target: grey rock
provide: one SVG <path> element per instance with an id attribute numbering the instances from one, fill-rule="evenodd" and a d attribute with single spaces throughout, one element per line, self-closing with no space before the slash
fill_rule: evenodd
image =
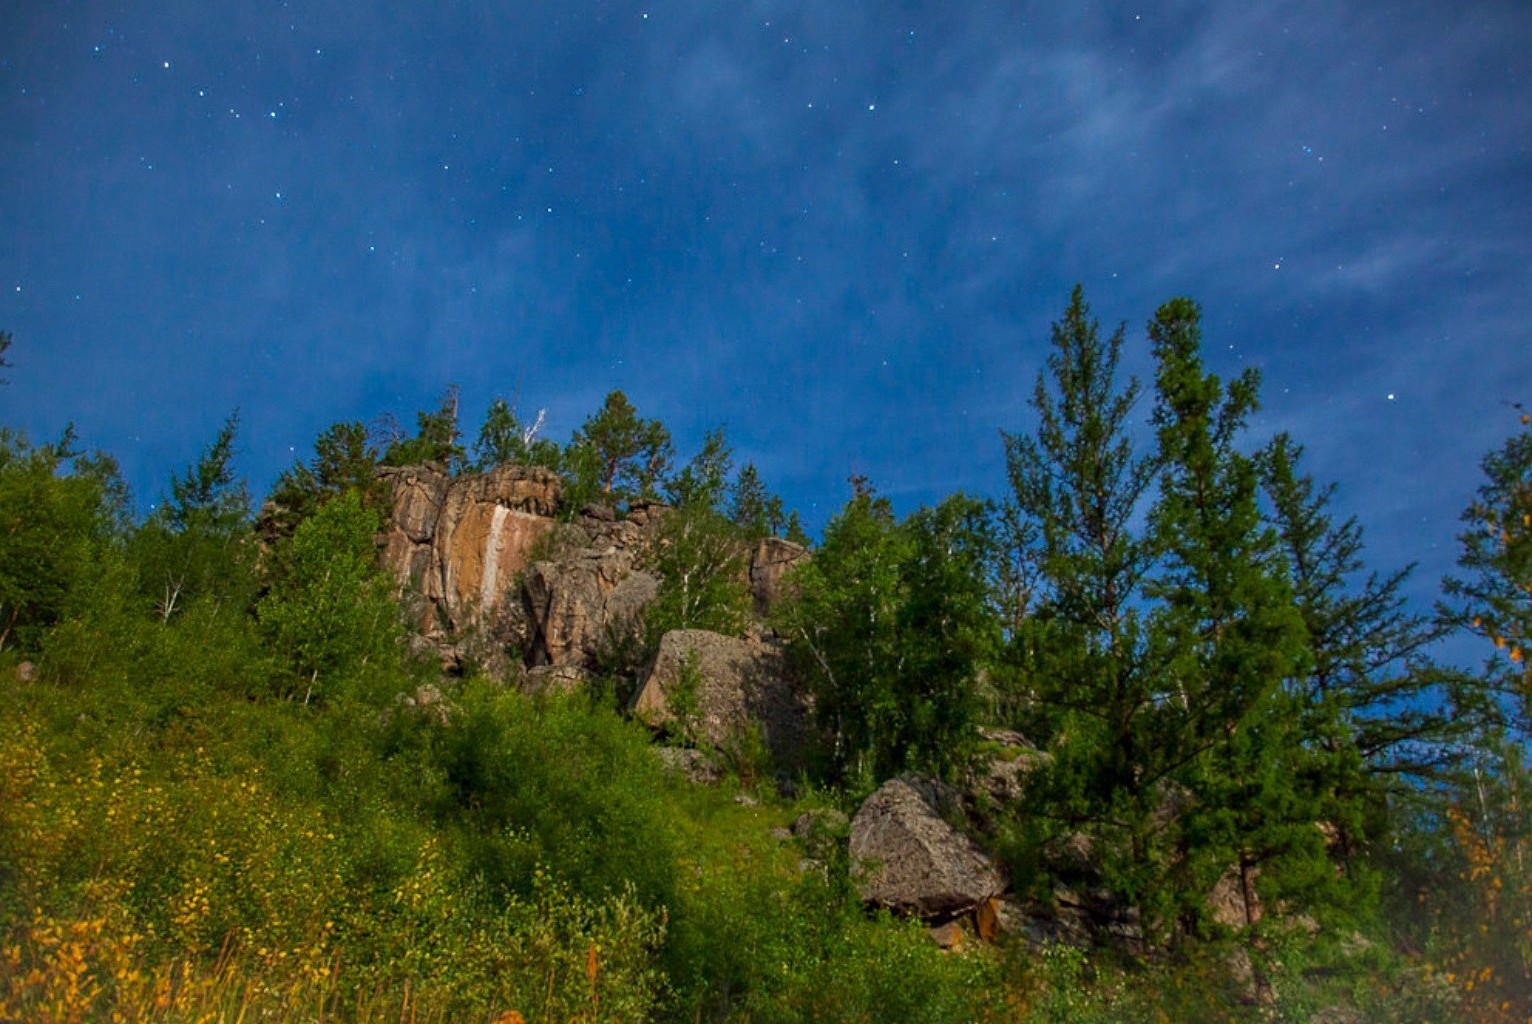
<path id="1" fill-rule="evenodd" d="M 919 776 L 907 775 L 885 782 L 861 807 L 851 822 L 850 849 L 860 895 L 865 903 L 931 919 L 948 918 L 969 911 L 1005 890 L 1005 881 L 992 861 L 968 838 L 943 819 L 936 809 L 941 798 L 940 786 Z"/>
<path id="2" fill-rule="evenodd" d="M 761 638 L 743 639 L 703 630 L 674 630 L 663 635 L 654 665 L 632 701 L 634 715 L 658 728 L 676 724 L 671 698 L 683 680 L 683 667 L 693 658 L 700 676 L 696 696 L 698 722 L 692 723 L 702 740 L 724 748 L 746 730 L 759 725 L 778 764 L 793 763 L 801 754 L 807 711 L 804 698 L 791 677 L 785 651 L 778 641 Z"/>

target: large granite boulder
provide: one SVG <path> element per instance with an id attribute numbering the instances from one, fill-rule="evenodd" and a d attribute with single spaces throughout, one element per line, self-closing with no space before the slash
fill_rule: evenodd
<path id="1" fill-rule="evenodd" d="M 615 547 L 604 550 L 582 549 L 556 561 L 536 562 L 526 570 L 522 594 L 529 626 L 527 657 L 529 665 L 571 665 L 594 667 L 599 654 L 638 627 L 642 610 L 658 593 L 659 580 L 653 575 L 635 568 L 632 552 Z"/>
<path id="2" fill-rule="evenodd" d="M 807 549 L 793 542 L 774 537 L 761 539 L 753 552 L 749 567 L 749 582 L 756 614 L 765 618 L 774 603 L 784 595 L 784 578 L 788 571 L 812 557 Z"/>
<path id="3" fill-rule="evenodd" d="M 656 727 L 675 724 L 672 699 L 684 682 L 683 671 L 689 662 L 696 666 L 696 709 L 698 738 L 722 747 L 752 726 L 759 723 L 769 747 L 779 763 L 792 764 L 801 751 L 807 711 L 802 694 L 791 678 L 785 650 L 780 642 L 762 637 L 738 638 L 704 630 L 674 630 L 663 635 L 654 665 L 631 703 L 634 715 Z"/>
<path id="4" fill-rule="evenodd" d="M 851 822 L 850 853 L 856 869 L 859 892 L 865 903 L 932 920 L 948 919 L 971 911 L 1005 891 L 1005 881 L 996 866 L 971 840 L 945 821 L 938 810 L 942 792 L 934 781 L 911 774 L 887 781 L 865 801 Z"/>

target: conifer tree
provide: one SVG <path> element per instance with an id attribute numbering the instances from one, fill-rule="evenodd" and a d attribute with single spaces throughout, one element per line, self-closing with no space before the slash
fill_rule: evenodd
<path id="1" fill-rule="evenodd" d="M 473 469 L 483 472 L 505 463 L 543 466 L 555 470 L 559 468 L 560 452 L 557 444 L 538 435 L 543 419 L 542 413 L 529 427 L 521 424 L 513 408 L 505 399 L 496 397 L 489 408 L 474 447 Z"/>
<path id="2" fill-rule="evenodd" d="M 1159 440 L 1160 491 L 1151 521 L 1161 565 L 1148 591 L 1157 603 L 1150 620 L 1150 660 L 1161 677 L 1154 698 L 1152 755 L 1142 767 L 1141 786 L 1182 794 L 1183 807 L 1164 831 L 1171 843 L 1162 878 L 1140 893 L 1154 920 L 1195 934 L 1207 928 L 1206 896 L 1226 872 L 1234 870 L 1248 923 L 1255 924 L 1272 898 L 1319 910 L 1335 900 L 1325 889 L 1334 882 L 1315 803 L 1295 781 L 1308 771 L 1300 701 L 1284 684 L 1305 670 L 1304 628 L 1280 565 L 1276 537 L 1259 515 L 1257 465 L 1236 447 L 1248 416 L 1257 406 L 1258 375 L 1247 371 L 1226 385 L 1203 367 L 1200 350 L 1200 309 L 1188 298 L 1164 303 L 1148 327 L 1157 367 L 1155 423 Z"/>
<path id="3" fill-rule="evenodd" d="M 1319 487 L 1299 470 L 1303 449 L 1282 433 L 1261 454 L 1259 462 L 1270 524 L 1277 530 L 1292 593 L 1306 630 L 1307 673 L 1297 681 L 1305 713 L 1304 736 L 1336 759 L 1325 769 L 1323 783 L 1339 794 L 1348 786 L 1356 787 L 1348 799 L 1378 804 L 1385 793 L 1411 798 L 1461 760 L 1466 741 L 1482 726 L 1484 709 L 1479 685 L 1466 673 L 1435 663 L 1428 651 L 1452 626 L 1409 611 L 1402 589 L 1414 569 L 1413 565 L 1386 575 L 1364 573 L 1362 528 L 1353 516 L 1337 523 L 1330 511 L 1335 485 Z M 1356 771 L 1365 772 L 1366 778 L 1346 779 Z"/>
<path id="4" fill-rule="evenodd" d="M 565 453 L 565 462 L 574 477 L 572 490 L 579 495 L 592 490 L 612 501 L 657 497 L 659 485 L 669 468 L 673 455 L 673 448 L 668 431 L 658 419 L 643 420 L 621 390 L 607 394 L 601 410 L 589 417 L 575 433 Z"/>
<path id="5" fill-rule="evenodd" d="M 768 491 L 754 463 L 747 463 L 740 470 L 730 490 L 729 519 L 753 540 L 781 534 L 797 543 L 805 543 L 807 538 L 801 538 L 801 525 L 796 526 L 799 537 L 792 536 L 788 529 L 797 523 L 796 511 L 790 518 L 784 514 L 782 499 Z"/>
<path id="6" fill-rule="evenodd" d="M 306 463 L 299 459 L 278 477 L 256 527 L 268 543 L 291 535 L 299 524 L 314 514 L 324 503 L 351 490 L 357 491 L 365 507 L 377 509 L 387 497 L 377 475 L 381 457 L 365 425 L 358 420 L 334 423 L 319 434 L 314 446 L 314 456 Z"/>
<path id="7" fill-rule="evenodd" d="M 444 391 L 436 410 L 417 412 L 417 432 L 415 437 L 395 440 L 387 446 L 383 456 L 383 464 L 393 466 L 406 466 L 431 462 L 438 463 L 452 473 L 459 473 L 464 467 L 466 460 L 458 424 L 459 406 L 459 391 L 456 385 L 451 385 Z"/>
<path id="8" fill-rule="evenodd" d="M 1507 724 L 1524 738 L 1532 735 L 1532 417 L 1523 412 L 1519 415 L 1521 429 L 1483 459 L 1484 482 L 1461 519 L 1467 525 L 1459 537 L 1461 549 L 1458 562 L 1462 574 L 1448 577 L 1442 585 L 1447 599 L 1440 609 L 1445 621 L 1482 638 L 1491 652 L 1481 674 Z"/>
<path id="9" fill-rule="evenodd" d="M 1145 657 L 1141 619 L 1142 583 L 1152 563 L 1152 548 L 1135 524 L 1154 478 L 1154 461 L 1136 452 L 1129 428 L 1140 390 L 1137 380 L 1118 381 L 1124 333 L 1121 327 L 1104 339 L 1078 285 L 1061 320 L 1054 325 L 1046 372 L 1038 375 L 1031 403 L 1039 418 L 1035 436 L 1004 434 L 1011 498 L 1005 515 L 1012 544 L 1004 563 L 1009 575 L 1008 590 L 1025 589 L 1022 598 L 1011 597 L 1009 659 L 1021 692 L 1002 703 L 1031 711 L 1012 720 L 1056 751 L 1051 768 L 1034 790 L 1029 815 L 1053 825 L 1047 831 L 1090 831 L 1099 839 L 1105 861 L 1134 860 L 1136 839 L 1147 827 L 1152 795 L 1140 786 L 1150 755 L 1147 721 L 1154 708 L 1156 680 Z"/>
<path id="10" fill-rule="evenodd" d="M 233 462 L 239 415 L 236 411 L 227 418 L 213 439 L 184 474 L 172 472 L 169 496 L 132 537 L 130 547 L 138 573 L 141 596 L 151 602 L 157 619 L 167 623 L 191 601 L 200 598 L 227 599 L 240 609 L 247 609 L 256 592 L 255 549 L 249 535 L 251 512 L 248 488 L 234 473 Z"/>

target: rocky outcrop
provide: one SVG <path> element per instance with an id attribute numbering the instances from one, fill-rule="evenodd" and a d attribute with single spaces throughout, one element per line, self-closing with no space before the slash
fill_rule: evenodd
<path id="1" fill-rule="evenodd" d="M 386 467 L 378 473 L 391 493 L 391 515 L 382 535 L 383 561 L 403 590 L 419 595 L 420 630 L 428 636 L 459 634 L 473 626 L 485 626 L 514 643 L 520 630 L 521 603 L 507 597 L 538 543 L 553 527 L 562 484 L 556 474 L 543 468 L 506 464 L 484 473 L 453 478 L 437 466 Z"/>
<path id="2" fill-rule="evenodd" d="M 806 721 L 806 704 L 791 676 L 784 646 L 778 641 L 761 637 L 743 639 L 703 630 L 676 630 L 664 634 L 653 667 L 632 701 L 634 715 L 657 727 L 675 724 L 673 698 L 687 682 L 683 674 L 688 663 L 695 665 L 695 724 L 696 738 L 723 747 L 755 723 L 761 725 L 767 744 L 779 763 L 793 763 L 801 750 Z"/>
<path id="3" fill-rule="evenodd" d="M 623 639 L 623 635 L 637 628 L 643 607 L 655 598 L 660 583 L 655 576 L 634 568 L 634 555 L 629 551 L 611 546 L 605 550 L 581 549 L 562 559 L 534 563 L 525 574 L 522 596 L 528 620 L 528 664 L 542 665 L 594 667 L 601 653 Z"/>
<path id="4" fill-rule="evenodd" d="M 801 545 L 777 537 L 767 537 L 760 541 L 753 552 L 749 568 L 749 581 L 756 615 L 764 617 L 769 613 L 772 606 L 784 593 L 784 578 L 789 570 L 809 559 L 811 554 Z"/>
<path id="5" fill-rule="evenodd" d="M 945 821 L 937 809 L 942 797 L 937 784 L 920 776 L 907 774 L 884 783 L 860 808 L 851 823 L 850 854 L 856 868 L 859 892 L 864 903 L 933 920 L 948 919 L 972 911 L 1004 891 L 1005 881 L 994 864 L 971 840 Z"/>

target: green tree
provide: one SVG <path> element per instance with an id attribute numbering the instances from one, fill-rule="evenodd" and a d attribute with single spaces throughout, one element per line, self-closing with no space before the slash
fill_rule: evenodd
<path id="1" fill-rule="evenodd" d="M 1368 831 L 1377 839 L 1390 800 L 1419 800 L 1459 767 L 1484 723 L 1486 710 L 1481 686 L 1470 674 L 1435 663 L 1428 651 L 1452 626 L 1411 612 L 1401 591 L 1414 566 L 1385 575 L 1364 572 L 1362 529 L 1354 517 L 1337 522 L 1329 511 L 1335 485 L 1319 487 L 1298 469 L 1303 449 L 1284 434 L 1277 437 L 1259 456 L 1269 521 L 1279 536 L 1287 574 L 1306 637 L 1306 673 L 1294 681 L 1300 702 L 1301 732 L 1316 754 L 1314 776 L 1307 781 L 1329 805 L 1323 817 L 1338 830 L 1342 855 L 1349 864 Z"/>
<path id="2" fill-rule="evenodd" d="M 596 492 L 613 502 L 653 498 L 670 465 L 673 453 L 669 432 L 658 419 L 643 420 L 624 394 L 619 390 L 607 394 L 601 410 L 589 417 L 575 433 L 566 451 L 566 463 L 574 479 L 572 493 Z"/>
<path id="3" fill-rule="evenodd" d="M 1531 415 L 1520 415 L 1521 429 L 1482 460 L 1485 481 L 1462 516 L 1466 528 L 1459 535 L 1460 551 L 1458 563 L 1461 574 L 1448 577 L 1442 585 L 1446 599 L 1440 609 L 1444 621 L 1483 639 L 1491 651 L 1481 674 L 1509 724 L 1523 736 L 1532 735 L 1532 603 L 1532 442 Z"/>
<path id="4" fill-rule="evenodd" d="M 747 584 L 748 550 L 731 524 L 704 504 L 692 504 L 674 510 L 665 517 L 649 560 L 661 581 L 656 601 L 646 613 L 652 643 L 666 631 L 674 629 L 705 629 L 731 635 L 741 635 L 749 621 L 751 602 Z"/>
<path id="5" fill-rule="evenodd" d="M 451 473 L 458 473 L 464 468 L 466 460 L 458 425 L 459 391 L 456 385 L 451 385 L 444 391 L 436 410 L 417 412 L 417 431 L 414 437 L 393 440 L 384 451 L 382 463 L 391 466 L 402 466 L 437 463 Z"/>
<path id="6" fill-rule="evenodd" d="M 988 567 L 994 563 L 996 543 L 993 510 L 987 503 L 957 493 L 933 508 L 917 510 L 902 526 L 910 547 L 901 569 L 903 600 L 896 620 L 900 645 L 894 688 L 903 713 L 896 722 L 897 732 L 883 758 L 886 768 L 912 764 L 952 778 L 968 763 L 976 732 L 980 676 L 992 663 L 1000 645 L 1000 623 L 987 582 Z"/>
<path id="7" fill-rule="evenodd" d="M 746 463 L 740 470 L 730 490 L 729 499 L 729 518 L 753 540 L 775 535 L 785 535 L 790 524 L 785 515 L 781 498 L 769 492 L 753 463 Z M 788 537 L 799 543 L 805 543 L 807 538 Z M 796 512 L 791 523 L 796 526 Z M 801 525 L 796 530 L 801 535 Z"/>
<path id="8" fill-rule="evenodd" d="M 732 450 L 728 444 L 722 426 L 706 431 L 702 448 L 682 469 L 667 480 L 665 486 L 667 500 L 678 508 L 693 508 L 712 513 L 719 513 L 728 487 L 728 478 L 732 468 Z"/>
<path id="9" fill-rule="evenodd" d="M 1052 328 L 1052 350 L 1030 400 L 1039 420 L 1035 436 L 1003 434 L 1012 497 L 1004 516 L 1011 547 L 1002 564 L 1005 612 L 1011 631 L 1008 660 L 1016 681 L 1002 700 L 1014 723 L 1057 749 L 1047 785 L 1037 788 L 1043 818 L 1068 831 L 1087 826 L 1113 835 L 1106 848 L 1132 847 L 1131 838 L 1146 826 L 1152 797 L 1139 784 L 1150 755 L 1148 717 L 1154 709 L 1157 680 L 1145 655 L 1142 617 L 1144 580 L 1153 563 L 1153 545 L 1135 526 L 1154 478 L 1155 460 L 1137 453 L 1129 430 L 1141 388 L 1136 380 L 1118 383 L 1124 328 L 1104 339 L 1078 285 L 1063 316 Z"/>
<path id="10" fill-rule="evenodd" d="M 210 444 L 184 474 L 172 473 L 170 496 L 164 507 L 167 521 L 172 528 L 181 531 L 200 526 L 221 532 L 242 528 L 249 522 L 250 500 L 247 486 L 235 475 L 232 463 L 235 453 L 234 444 L 238 428 L 238 413 L 237 409 L 224 422 Z"/>
<path id="11" fill-rule="evenodd" d="M 1260 906 L 1279 899 L 1313 910 L 1326 910 L 1336 899 L 1334 870 L 1327 858 L 1318 808 L 1296 779 L 1309 775 L 1311 754 L 1301 733 L 1301 701 L 1284 684 L 1305 671 L 1305 634 L 1281 565 L 1276 533 L 1261 521 L 1257 464 L 1236 445 L 1257 402 L 1258 375 L 1248 371 L 1226 385 L 1204 369 L 1200 351 L 1200 308 L 1180 297 L 1164 304 L 1148 327 L 1157 367 L 1154 421 L 1159 437 L 1160 495 L 1150 519 L 1162 565 L 1148 592 L 1158 602 L 1149 625 L 1152 664 L 1162 675 L 1156 698 L 1152 751 L 1137 782 L 1151 790 L 1164 783 L 1185 794 L 1185 808 L 1165 831 L 1174 844 L 1164 877 L 1139 891 L 1153 917 L 1195 933 L 1208 926 L 1205 897 L 1226 871 L 1236 870 L 1248 921 L 1258 920 Z"/>
<path id="12" fill-rule="evenodd" d="M 381 508 L 386 495 L 377 474 L 381 457 L 370 440 L 367 428 L 359 420 L 334 423 L 319 434 L 314 445 L 314 456 L 306 463 L 300 459 L 279 476 L 261 514 L 257 529 L 269 543 L 290 536 L 300 523 L 313 515 L 325 502 L 354 489 L 368 508 Z"/>
<path id="13" fill-rule="evenodd" d="M 877 774 L 877 752 L 886 749 L 894 736 L 899 710 L 893 684 L 893 669 L 899 651 L 898 620 L 903 599 L 900 571 L 907 554 L 907 539 L 899 532 L 889 500 L 875 495 L 866 478 L 854 478 L 852 498 L 826 526 L 823 541 L 814 558 L 793 571 L 795 596 L 781 603 L 777 612 L 777 627 L 789 643 L 814 699 L 814 714 L 827 741 L 830 778 L 837 780 L 860 776 L 867 782 Z"/>
<path id="14" fill-rule="evenodd" d="M 248 608 L 256 592 L 255 557 L 248 490 L 233 470 L 238 413 L 230 414 L 211 442 L 184 474 L 172 473 L 170 495 L 133 536 L 130 546 L 142 592 L 150 599 L 161 622 L 167 622 L 191 600 L 202 596 L 231 600 L 241 608 Z"/>
<path id="15" fill-rule="evenodd" d="M 0 370 L 12 368 L 12 365 L 5 359 L 5 355 L 9 350 L 12 344 L 13 336 L 8 332 L 0 331 Z M 9 384 L 9 380 L 0 376 L 0 384 Z"/>
<path id="16" fill-rule="evenodd" d="M 521 425 L 512 406 L 502 398 L 495 398 L 487 412 L 474 447 L 473 469 L 483 472 L 505 463 L 542 466 L 556 470 L 560 468 L 560 449 L 554 442 L 538 436 L 542 421 L 542 413 L 530 427 Z"/>
<path id="17" fill-rule="evenodd" d="M 84 581 L 90 577 L 100 553 L 111 538 L 113 524 L 100 476 L 92 472 L 66 472 L 57 446 L 32 447 L 20 434 L 0 427 L 0 650 L 16 645 L 30 649 L 41 632 L 66 616 Z"/>
<path id="18" fill-rule="evenodd" d="M 396 652 L 400 628 L 398 608 L 391 595 L 390 583 L 377 566 L 374 536 L 380 525 L 376 514 L 363 506 L 360 496 L 354 489 L 323 505 L 277 552 L 277 566 L 269 593 L 258 603 L 257 615 L 271 642 L 303 684 L 305 704 L 317 693 L 330 698 L 338 694 L 366 668 L 380 665 Z"/>

